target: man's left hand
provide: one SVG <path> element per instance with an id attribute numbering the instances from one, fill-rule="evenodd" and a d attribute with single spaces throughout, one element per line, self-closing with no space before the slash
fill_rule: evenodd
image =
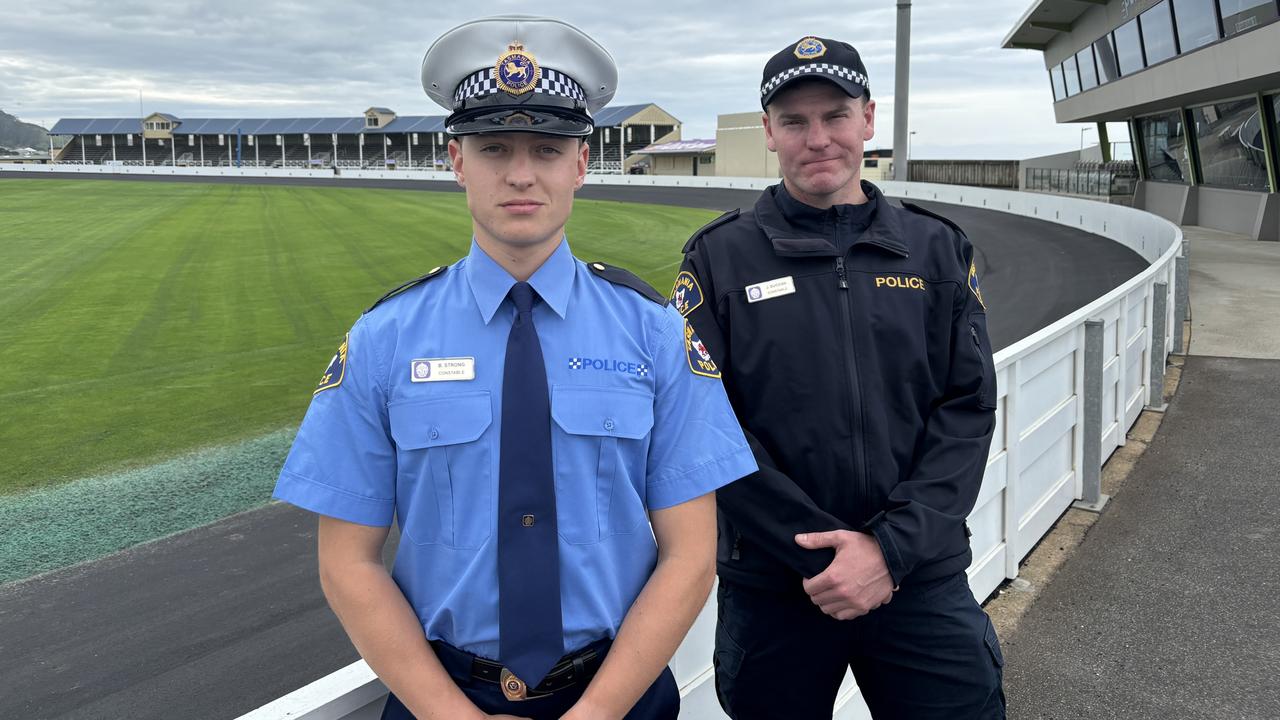
<path id="1" fill-rule="evenodd" d="M 813 602 L 826 614 L 839 620 L 848 620 L 861 616 L 890 601 L 895 588 L 878 542 L 871 536 L 857 531 L 835 530 L 836 531 L 798 534 L 795 539 L 796 543 L 807 549 L 833 548 L 836 554 L 834 560 L 821 574 L 803 581 L 803 586 Z"/>

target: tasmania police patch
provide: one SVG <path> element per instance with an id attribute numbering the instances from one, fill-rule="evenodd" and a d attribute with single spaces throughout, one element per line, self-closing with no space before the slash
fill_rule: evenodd
<path id="1" fill-rule="evenodd" d="M 684 331 L 687 356 L 691 371 L 696 374 L 717 379 L 721 377 L 721 372 L 704 344 L 697 336 L 692 327 L 686 319 Z"/>
<path id="2" fill-rule="evenodd" d="M 972 261 L 968 275 L 968 285 L 971 291 L 978 300 L 981 306 L 986 309 L 985 301 L 983 299 L 981 291 L 979 286 L 978 277 L 975 264 Z"/>
<path id="3" fill-rule="evenodd" d="M 325 390 L 338 387 L 341 383 L 345 374 L 345 366 L 347 359 L 349 335 L 346 335 L 325 371 L 313 395 Z"/>
<path id="4" fill-rule="evenodd" d="M 687 271 L 681 271 L 677 277 L 672 291 L 671 302 L 682 316 L 686 316 L 703 303 L 703 294 L 694 276 Z"/>

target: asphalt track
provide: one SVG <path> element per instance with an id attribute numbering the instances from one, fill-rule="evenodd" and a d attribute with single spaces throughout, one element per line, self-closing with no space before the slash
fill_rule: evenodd
<path id="1" fill-rule="evenodd" d="M 323 601 L 315 570 L 315 522 L 312 515 L 278 503 L 118 553 L 107 558 L 0 587 L 0 718 L 185 718 L 196 720 L 236 717 L 356 660 L 357 656 Z M 957 222 L 974 242 L 989 310 L 993 346 L 1002 348 L 1095 299 L 1139 272 L 1145 264 L 1136 254 L 1108 240 L 1051 223 L 958 206 L 921 203 Z M 757 192 L 702 189 L 587 186 L 578 196 L 585 199 L 672 204 L 723 210 L 751 204 Z M 430 182 L 216 178 L 208 181 L 371 187 L 456 191 L 451 183 Z M 0 177 L 191 182 L 191 178 L 0 173 Z"/>

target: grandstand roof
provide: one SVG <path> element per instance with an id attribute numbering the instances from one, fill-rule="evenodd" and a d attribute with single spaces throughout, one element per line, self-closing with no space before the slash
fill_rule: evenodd
<path id="1" fill-rule="evenodd" d="M 256 119 L 236 118 L 180 118 L 164 115 L 175 123 L 174 134 L 212 135 L 241 133 L 247 135 L 296 134 L 308 133 L 319 134 L 365 134 L 419 132 L 441 132 L 445 131 L 444 116 L 397 116 L 392 122 L 381 128 L 367 128 L 364 115 L 353 117 Z M 138 118 L 60 119 L 47 133 L 51 135 L 136 134 L 141 131 L 142 120 Z M 619 126 L 652 105 L 643 104 L 604 108 L 595 118 L 596 127 Z"/>
<path id="2" fill-rule="evenodd" d="M 594 118 L 595 127 L 608 127 L 619 126 L 645 109 L 649 108 L 652 104 L 640 104 L 623 106 L 607 107 L 600 111 Z"/>
<path id="3" fill-rule="evenodd" d="M 690 139 L 658 144 L 652 144 L 636 152 L 640 154 L 697 154 L 714 151 L 716 147 L 716 139 Z"/>

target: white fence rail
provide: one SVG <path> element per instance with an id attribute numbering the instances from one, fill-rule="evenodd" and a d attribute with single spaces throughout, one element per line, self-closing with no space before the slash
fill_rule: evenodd
<path id="1" fill-rule="evenodd" d="M 1085 475 L 1098 469 L 1084 466 L 1086 442 L 1101 442 L 1101 462 L 1125 442 L 1125 434 L 1145 406 L 1161 403 L 1160 377 L 1175 331 L 1182 328 L 1171 312 L 1155 310 L 1175 307 L 1175 260 L 1183 247 L 1180 228 L 1156 216 L 1130 208 L 1065 197 L 949 185 L 885 182 L 880 186 L 888 196 L 985 208 L 1074 227 L 1121 243 L 1141 255 L 1150 265 L 1124 284 L 1081 309 L 996 354 L 999 397 L 996 428 L 981 492 L 969 520 L 974 561 L 967 573 L 976 597 L 984 597 L 1018 573 L 1018 564 L 1081 493 Z M 240 720 L 324 720 L 377 718 L 385 690 L 362 660 L 244 716 Z M 703 610 L 671 664 L 683 696 L 682 719 L 707 720 L 724 718 L 715 697 L 711 664 L 715 619 L 714 599 Z M 256 168 L 114 168 L 58 164 L 53 166 L 0 165 L 0 169 L 28 172 L 126 172 L 130 174 L 277 176 L 333 176 L 327 171 Z M 1102 396 L 1097 438 L 1085 437 L 1085 321 L 1102 323 Z M 589 176 L 588 183 L 642 186 L 761 189 L 776 181 L 756 178 L 613 176 Z M 342 177 L 426 180 L 451 180 L 447 171 L 344 171 Z M 837 718 L 869 718 L 850 676 L 845 678 Z M 1164 302 L 1157 302 L 1156 292 L 1164 292 Z"/>

